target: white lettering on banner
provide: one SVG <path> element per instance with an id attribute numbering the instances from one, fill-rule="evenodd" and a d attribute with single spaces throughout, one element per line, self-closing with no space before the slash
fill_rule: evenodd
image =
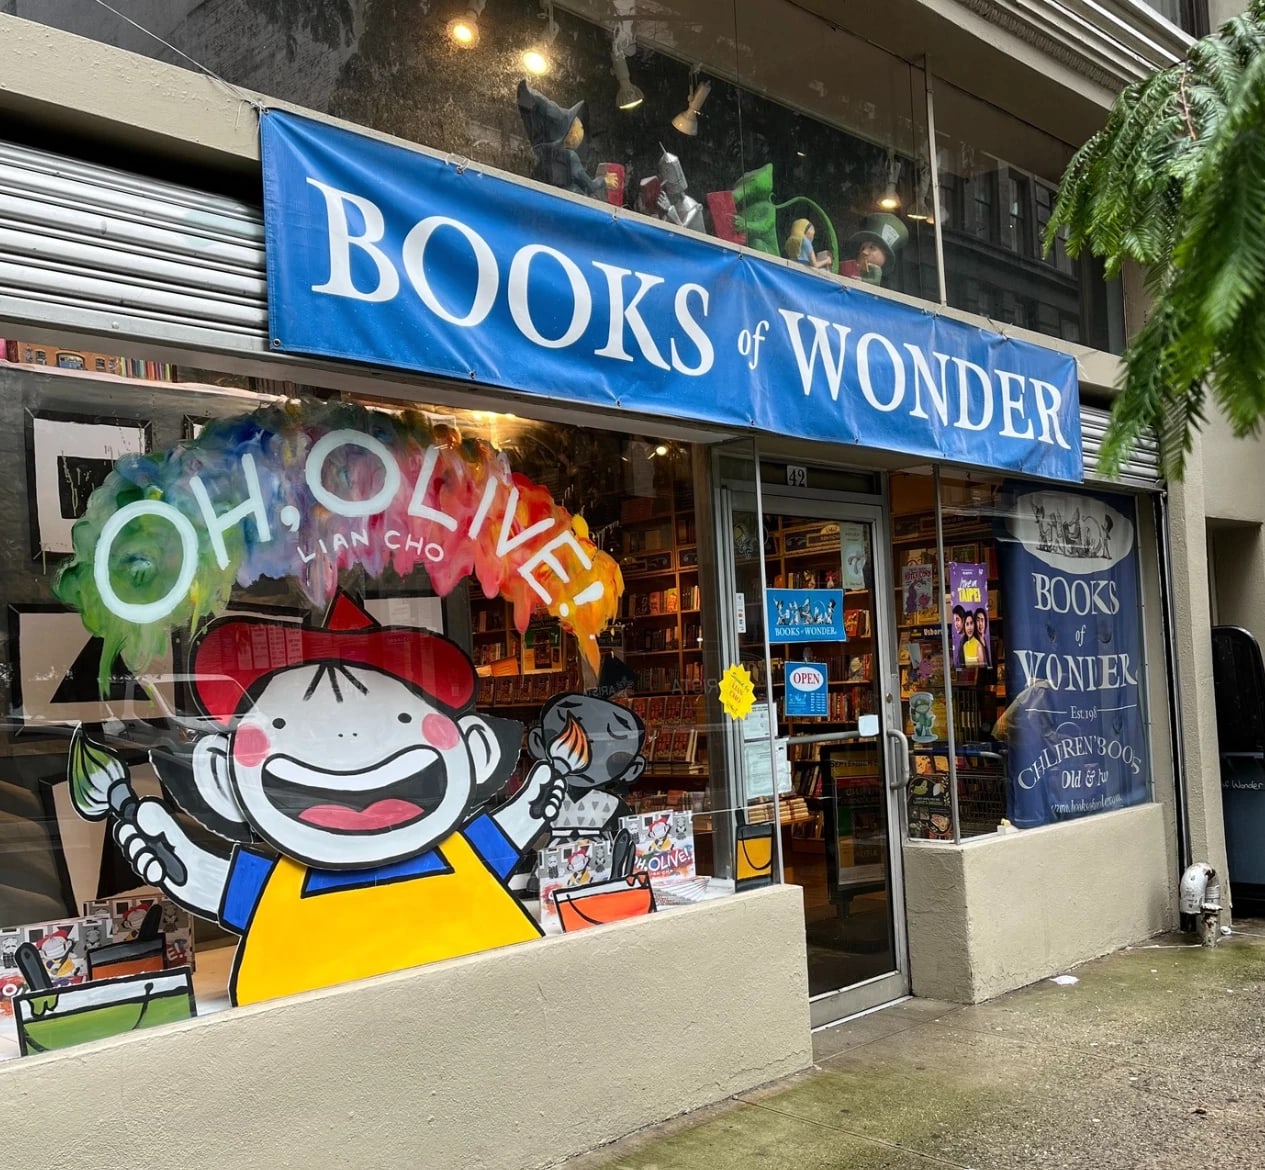
<path id="1" fill-rule="evenodd" d="M 914 373 L 914 404 L 910 417 L 925 419 L 930 417 L 922 406 L 922 394 L 925 390 L 941 426 L 949 426 L 949 411 L 946 375 L 947 355 L 939 353 L 932 355 L 937 359 L 940 369 L 938 384 L 925 354 L 915 345 L 906 342 L 904 347 L 911 357 Z"/>
<path id="2" fill-rule="evenodd" d="M 679 287 L 674 298 L 674 310 L 678 322 L 687 336 L 699 350 L 699 363 L 695 366 L 688 366 L 681 360 L 675 339 L 670 339 L 670 351 L 673 367 L 677 372 L 691 376 L 699 376 L 708 372 L 714 364 L 714 349 L 708 336 L 690 313 L 689 296 L 696 293 L 701 304 L 701 314 L 706 317 L 709 305 L 709 292 L 698 284 L 688 283 Z"/>
<path id="3" fill-rule="evenodd" d="M 1015 417 L 1024 418 L 1023 386 L 1024 376 L 997 368 L 996 375 L 1000 385 L 1002 406 L 1003 424 L 1000 433 L 1004 437 L 1024 439 L 1033 439 L 1034 429 L 1031 419 L 1026 421 L 1026 431 L 1017 431 L 1014 425 Z"/>
<path id="4" fill-rule="evenodd" d="M 630 328 L 645 359 L 665 371 L 669 366 L 660 353 L 638 309 L 639 303 L 650 289 L 664 283 L 664 278 L 595 261 L 593 265 L 605 274 L 608 286 L 610 309 L 610 324 L 607 345 L 595 351 L 596 355 L 626 361 L 634 360 L 624 347 L 624 324 Z M 630 301 L 625 305 L 623 283 L 624 276 L 637 276 L 639 287 Z"/>
<path id="5" fill-rule="evenodd" d="M 1141 772 L 1142 762 L 1133 746 L 1118 739 L 1092 734 L 1088 735 L 1063 736 L 1047 746 L 1033 762 L 1018 773 L 1017 781 L 1024 790 L 1032 790 L 1045 774 L 1067 762 L 1092 757 L 1117 762 L 1135 776 Z M 1103 786 L 1110 780 L 1110 774 L 1100 770 L 1099 765 L 1095 763 L 1074 772 L 1064 771 L 1064 787 L 1083 787 L 1079 781 L 1087 776 L 1092 779 L 1084 787 Z"/>
<path id="6" fill-rule="evenodd" d="M 253 454 L 245 453 L 241 461 L 247 485 L 247 500 L 218 517 L 201 476 L 191 476 L 190 486 L 202 513 L 219 569 L 226 569 L 230 561 L 222 533 L 249 517 L 254 517 L 258 541 L 265 543 L 273 539 Z"/>
<path id="7" fill-rule="evenodd" d="M 1043 681 L 1056 691 L 1093 691 L 1118 688 L 1123 685 L 1138 686 L 1138 680 L 1131 668 L 1130 655 L 1126 653 L 1098 655 L 1058 655 L 1040 651 L 1016 649 L 1013 654 L 1021 669 L 1025 688 L 1037 681 Z"/>
<path id="8" fill-rule="evenodd" d="M 663 276 L 593 259 L 594 275 L 560 250 L 540 244 L 526 244 L 509 257 L 506 298 L 513 323 L 530 344 L 562 351 L 580 343 L 601 303 L 606 304 L 605 340 L 593 354 L 618 362 L 638 362 L 695 378 L 709 373 L 715 364 L 715 347 L 704 327 L 710 308 L 709 290 L 694 282 L 671 287 Z M 886 415 L 904 407 L 913 418 L 972 433 L 989 432 L 1000 418 L 996 437 L 1072 450 L 1061 430 L 1062 391 L 1052 383 L 1005 370 L 992 370 L 958 355 L 928 350 L 874 331 L 858 335 L 852 384 L 870 408 Z M 400 253 L 405 273 L 424 306 L 442 321 L 468 329 L 484 324 L 496 303 L 502 274 L 493 248 L 475 229 L 455 218 L 432 216 L 418 221 L 405 236 Z M 361 300 L 388 301 L 398 293 L 401 281 L 389 254 L 379 245 L 386 233 L 383 212 L 369 199 L 308 179 L 325 197 L 330 245 L 330 279 L 313 292 Z M 806 398 L 819 385 L 836 404 L 849 373 L 851 325 L 792 310 L 778 308 Z M 573 297 L 569 323 L 558 337 L 545 337 L 533 317 L 529 273 L 534 262 L 544 255 L 561 267 Z M 431 265 L 448 280 L 466 275 L 463 265 L 470 265 L 474 291 L 469 307 L 441 303 L 426 271 L 427 248 L 440 230 L 459 233 L 467 246 L 443 253 L 444 266 Z M 658 336 L 642 312 L 661 298 L 659 286 L 671 288 L 673 318 L 682 336 Z M 356 288 L 351 279 L 352 248 L 359 249 L 378 268 L 378 285 L 370 290 Z M 758 367 L 762 324 L 739 331 L 734 340 L 752 371 Z M 348 225 L 348 208 L 356 208 L 365 225 L 358 235 Z M 677 343 L 688 340 L 698 352 L 697 362 L 687 362 Z M 891 374 L 880 363 L 876 348 L 882 350 Z M 626 287 L 626 278 L 636 278 L 636 287 Z"/>
<path id="9" fill-rule="evenodd" d="M 1115 581 L 1111 579 L 1070 578 L 1034 572 L 1032 576 L 1035 598 L 1035 608 L 1040 611 L 1087 616 L 1092 614 L 1115 615 L 1121 610 Z"/>
<path id="10" fill-rule="evenodd" d="M 910 361 L 906 363 L 896 346 L 883 334 L 865 333 L 856 345 L 857 381 L 864 399 L 876 410 L 889 413 L 902 404 L 908 375 L 906 364 L 912 368 L 914 391 L 910 417 L 931 420 L 923 396 L 942 425 L 973 432 L 987 431 L 993 423 L 998 395 L 1002 402 L 1003 423 L 999 437 L 1032 440 L 1034 427 L 1027 410 L 1032 406 L 1042 425 L 1037 441 L 1071 450 L 1060 429 L 1061 390 L 1047 382 L 1006 371 L 996 371 L 996 380 L 985 367 L 958 356 L 930 352 L 939 369 L 938 378 L 926 356 L 916 345 L 903 344 Z M 846 368 L 848 336 L 852 327 L 780 308 L 806 397 L 812 393 L 819 366 L 832 401 L 837 403 Z M 893 383 L 890 401 L 883 402 L 877 398 L 869 353 L 875 341 L 883 347 L 891 363 Z M 811 345 L 806 347 L 800 323 L 806 319 L 813 329 Z M 948 369 L 950 362 L 955 368 L 956 395 L 951 395 Z M 1016 420 L 1026 420 L 1026 430 L 1016 430 Z"/>
<path id="11" fill-rule="evenodd" d="M 565 348 L 575 343 L 583 334 L 589 323 L 592 313 L 592 298 L 581 272 L 569 258 L 556 250 L 543 245 L 532 245 L 518 250 L 511 264 L 507 290 L 511 316 L 515 324 L 526 339 L 543 348 Z M 538 255 L 548 256 L 560 265 L 570 285 L 572 297 L 572 312 L 570 324 L 558 338 L 550 339 L 543 336 L 536 327 L 531 317 L 528 296 L 528 287 L 531 262 Z"/>
<path id="12" fill-rule="evenodd" d="M 779 308 L 778 313 L 784 319 L 801 377 L 805 397 L 811 394 L 819 353 L 826 378 L 831 400 L 837 402 L 845 363 L 847 338 L 852 327 L 828 322 L 820 318 L 809 316 L 814 332 L 811 351 L 806 356 L 798 323 L 805 318 L 805 314 Z M 839 346 L 837 359 L 831 348 L 826 330 L 832 325 L 837 334 Z"/>
<path id="13" fill-rule="evenodd" d="M 958 370 L 958 416 L 954 425 L 959 429 L 975 431 L 985 431 L 991 422 L 993 414 L 993 386 L 987 370 L 977 364 L 961 358 L 953 357 L 952 361 Z M 970 417 L 970 374 L 976 375 L 981 391 L 982 405 L 981 416 L 979 422 L 973 422 Z"/>
<path id="14" fill-rule="evenodd" d="M 873 408 L 881 412 L 889 412 L 897 408 L 904 398 L 905 386 L 905 370 L 895 346 L 881 334 L 872 332 L 862 335 L 857 344 L 857 357 L 859 378 L 862 394 Z M 886 403 L 880 402 L 875 393 L 870 370 L 869 350 L 872 342 L 878 342 L 888 353 L 892 370 L 893 386 L 891 400 Z"/>
<path id="15" fill-rule="evenodd" d="M 325 284 L 312 286 L 313 292 L 372 302 L 390 301 L 399 292 L 399 276 L 389 258 L 376 245 L 385 235 L 385 222 L 381 210 L 368 199 L 344 192 L 308 177 L 307 182 L 321 191 L 326 203 L 330 262 L 330 276 Z M 351 278 L 351 247 L 357 247 L 372 260 L 378 272 L 378 286 L 370 292 L 356 289 Z M 358 236 L 351 236 L 346 211 L 347 203 L 356 208 L 364 220 L 364 232 Z"/>
<path id="16" fill-rule="evenodd" d="M 1037 411 L 1041 418 L 1042 429 L 1039 441 L 1045 443 L 1055 442 L 1066 451 L 1071 449 L 1061 432 L 1058 418 L 1062 403 L 1062 393 L 1058 388 L 1050 383 L 1035 378 L 1031 380 L 1035 392 Z"/>
<path id="17" fill-rule="evenodd" d="M 450 324 L 468 328 L 482 324 L 494 305 L 499 284 L 499 273 L 495 256 L 485 240 L 464 223 L 447 217 L 435 216 L 419 221 L 404 239 L 401 254 L 406 274 L 425 306 L 434 314 Z M 468 241 L 476 262 L 477 274 L 476 290 L 469 309 L 463 317 L 453 313 L 438 300 L 425 273 L 425 251 L 434 233 L 441 227 L 454 229 Z"/>

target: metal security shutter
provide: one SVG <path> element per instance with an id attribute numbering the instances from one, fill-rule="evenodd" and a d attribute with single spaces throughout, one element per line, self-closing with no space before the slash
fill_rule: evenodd
<path id="1" fill-rule="evenodd" d="M 1109 417 L 1109 411 L 1082 405 L 1080 409 L 1085 480 L 1108 484 L 1116 482 L 1154 490 L 1162 488 L 1163 482 L 1159 464 L 1158 442 L 1151 433 L 1139 439 L 1116 480 L 1105 480 L 1098 474 L 1097 463 Z"/>
<path id="2" fill-rule="evenodd" d="M 147 341 L 259 354 L 268 348 L 263 222 L 260 210 L 237 201 L 23 147 L 0 143 L 0 316 L 21 324 L 80 329 Z"/>

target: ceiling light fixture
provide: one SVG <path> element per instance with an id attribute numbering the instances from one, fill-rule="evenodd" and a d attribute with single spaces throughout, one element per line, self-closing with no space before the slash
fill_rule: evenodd
<path id="1" fill-rule="evenodd" d="M 612 71 L 618 83 L 616 98 L 616 106 L 622 110 L 633 110 L 644 102 L 644 93 L 640 88 L 631 82 L 627 61 L 626 53 L 635 46 L 629 44 L 617 34 L 613 37 L 611 55 Z"/>
<path id="2" fill-rule="evenodd" d="M 546 22 L 544 32 L 539 40 L 525 51 L 522 56 L 523 67 L 530 73 L 536 76 L 543 76 L 549 73 L 553 66 L 552 55 L 552 46 L 559 32 L 559 27 L 555 20 L 552 3 L 547 0 L 542 7 L 541 15 Z"/>
<path id="3" fill-rule="evenodd" d="M 698 132 L 698 120 L 700 112 L 711 90 L 711 82 L 704 80 L 694 86 L 688 100 L 687 108 L 672 119 L 672 126 L 681 133 L 690 136 L 696 136 Z"/>
<path id="4" fill-rule="evenodd" d="M 480 34 L 478 19 L 484 9 L 486 0 L 466 0 L 466 8 L 463 14 L 450 20 L 447 25 L 447 34 L 452 42 L 459 48 L 475 48 L 479 44 Z"/>

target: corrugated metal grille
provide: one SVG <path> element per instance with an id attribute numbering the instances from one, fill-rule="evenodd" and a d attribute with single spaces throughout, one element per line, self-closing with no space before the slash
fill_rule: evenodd
<path id="1" fill-rule="evenodd" d="M 268 347 L 263 224 L 260 210 L 237 201 L 23 147 L 0 143 L 0 309 L 6 317 L 36 325 L 67 325 L 131 337 L 257 352 Z"/>
<path id="2" fill-rule="evenodd" d="M 0 316 L 25 324 L 90 330 L 138 340 L 260 355 L 268 350 L 264 230 L 261 210 L 249 205 L 180 186 L 18 146 L 0 143 Z M 1161 485 L 1155 441 L 1140 442 L 1122 472 L 1121 482 L 1150 489 Z M 1092 480 L 1108 416 L 1104 410 L 1081 406 L 1085 475 Z"/>
<path id="3" fill-rule="evenodd" d="M 1149 434 L 1138 441 L 1121 471 L 1117 481 L 1104 480 L 1097 474 L 1097 462 L 1109 417 L 1109 411 L 1083 405 L 1080 410 L 1081 418 L 1084 471 L 1087 480 L 1105 483 L 1119 482 L 1138 487 L 1156 489 L 1162 487 L 1162 477 L 1160 469 L 1158 444 L 1154 436 Z"/>

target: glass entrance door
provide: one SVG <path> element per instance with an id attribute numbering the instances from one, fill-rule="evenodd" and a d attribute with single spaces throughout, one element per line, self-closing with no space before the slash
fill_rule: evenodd
<path id="1" fill-rule="evenodd" d="M 779 841 L 785 881 L 803 886 L 809 982 L 814 1026 L 902 996 L 908 991 L 900 872 L 900 793 L 889 784 L 889 757 L 902 777 L 901 742 L 899 715 L 892 712 L 892 597 L 881 508 L 820 499 L 781 498 L 765 490 L 761 517 L 752 493 L 726 492 L 734 594 L 740 612 L 733 626 L 733 658 L 747 666 L 755 683 L 757 704 L 770 703 L 778 740 L 785 740 L 788 767 L 778 788 Z M 880 734 L 861 737 L 862 716 L 878 716 Z"/>

